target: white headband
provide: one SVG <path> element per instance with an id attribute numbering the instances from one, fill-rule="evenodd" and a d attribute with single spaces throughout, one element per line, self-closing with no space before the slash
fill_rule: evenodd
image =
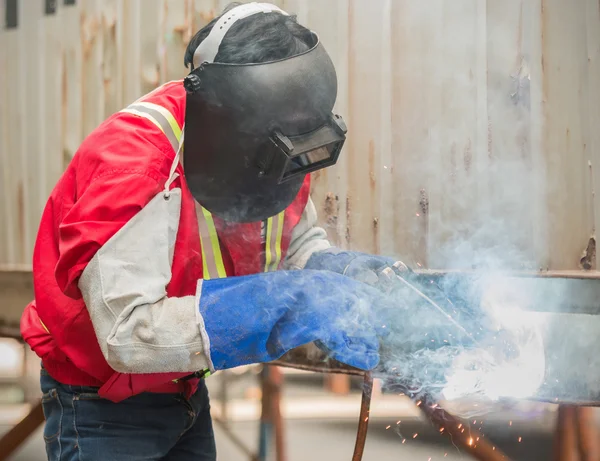
<path id="1" fill-rule="evenodd" d="M 222 40 L 233 24 L 237 21 L 259 13 L 271 13 L 276 12 L 287 16 L 288 14 L 276 6 L 268 3 L 260 3 L 252 2 L 235 7 L 222 16 L 214 25 L 210 33 L 201 43 L 194 52 L 193 61 L 194 68 L 198 67 L 203 63 L 212 63 L 219 50 Z"/>

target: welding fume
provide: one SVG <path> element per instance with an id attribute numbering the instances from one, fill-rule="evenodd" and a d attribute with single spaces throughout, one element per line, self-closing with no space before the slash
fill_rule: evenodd
<path id="1" fill-rule="evenodd" d="M 317 32 L 300 25 L 294 16 L 269 3 L 232 4 L 194 35 L 182 59 L 190 71 L 184 80 L 166 83 L 111 116 L 85 139 L 47 200 L 37 235 L 33 264 L 35 299 L 25 309 L 21 324 L 22 336 L 39 356 L 48 459 L 128 460 L 133 459 L 217 459 L 206 382 L 214 373 L 244 365 L 270 362 L 297 347 L 313 343 L 335 360 L 380 377 L 389 388 L 400 387 L 413 396 L 425 393 L 450 398 L 479 393 L 495 398 L 533 392 L 541 379 L 538 331 L 498 315 L 493 298 L 481 299 L 478 283 L 427 278 L 396 259 L 333 247 L 317 220 L 317 210 L 310 197 L 311 173 L 336 166 L 349 132 L 342 114 L 334 113 L 338 87 L 336 69 Z M 523 362 L 535 368 L 526 389 L 498 388 L 498 377 L 517 372 Z"/>

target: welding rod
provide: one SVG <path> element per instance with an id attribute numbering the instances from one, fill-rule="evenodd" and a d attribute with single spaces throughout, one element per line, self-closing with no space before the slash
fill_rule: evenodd
<path id="1" fill-rule="evenodd" d="M 363 388 L 357 436 L 352 461 L 361 461 L 363 456 L 367 436 L 370 407 L 373 385 L 373 379 L 371 373 L 367 372 L 364 376 Z"/>
<path id="2" fill-rule="evenodd" d="M 392 268 L 386 268 L 381 272 L 390 278 L 394 277 L 426 301 L 443 315 L 457 328 L 463 333 L 476 343 L 478 343 L 473 336 L 461 325 L 454 319 L 442 308 L 434 301 L 417 288 L 391 269 Z"/>

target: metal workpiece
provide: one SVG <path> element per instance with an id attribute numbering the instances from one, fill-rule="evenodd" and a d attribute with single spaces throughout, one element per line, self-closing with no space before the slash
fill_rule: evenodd
<path id="1" fill-rule="evenodd" d="M 456 311 L 448 314 L 457 317 L 459 323 L 476 337 L 475 348 L 482 347 L 499 358 L 502 363 L 495 369 L 498 377 L 510 382 L 511 388 L 507 394 L 495 397 L 539 400 L 554 403 L 565 403 L 590 406 L 600 404 L 600 359 L 596 351 L 596 342 L 600 332 L 600 280 L 588 274 L 564 273 L 513 273 L 479 274 L 472 272 L 442 272 L 422 271 L 421 276 L 441 287 L 461 301 L 452 304 Z M 476 323 L 469 323 L 471 317 L 466 317 L 461 308 L 482 320 Z M 465 348 L 471 347 L 465 343 Z"/>
<path id="2" fill-rule="evenodd" d="M 559 403 L 583 406 L 600 406 L 600 357 L 597 351 L 597 343 L 600 332 L 600 317 L 595 315 L 577 314 L 542 313 L 537 315 L 540 319 L 544 349 L 544 380 L 538 389 L 530 398 L 552 403 Z M 524 374 L 529 370 L 523 370 Z"/>

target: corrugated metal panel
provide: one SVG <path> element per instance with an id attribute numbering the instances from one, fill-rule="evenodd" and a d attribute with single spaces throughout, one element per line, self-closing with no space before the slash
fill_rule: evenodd
<path id="1" fill-rule="evenodd" d="M 348 121 L 351 135 L 338 166 L 316 174 L 313 196 L 334 243 L 356 249 L 400 256 L 410 262 L 434 268 L 470 267 L 485 264 L 507 264 L 521 268 L 580 269 L 582 257 L 585 267 L 596 267 L 595 249 L 591 243 L 600 215 L 593 191 L 600 181 L 600 10 L 596 0 L 430 0 L 422 3 L 409 0 L 282 0 L 277 3 L 298 15 L 299 21 L 318 31 L 335 62 L 339 76 L 338 110 Z M 109 115 L 162 82 L 184 77 L 183 52 L 192 34 L 216 15 L 228 2 L 216 0 L 83 0 L 71 5 L 56 1 L 56 12 L 48 17 L 37 2 L 19 1 L 18 28 L 0 31 L 0 164 L 2 169 L 0 243 L 0 264 L 29 264 L 39 218 L 49 192 L 84 137 Z"/>

